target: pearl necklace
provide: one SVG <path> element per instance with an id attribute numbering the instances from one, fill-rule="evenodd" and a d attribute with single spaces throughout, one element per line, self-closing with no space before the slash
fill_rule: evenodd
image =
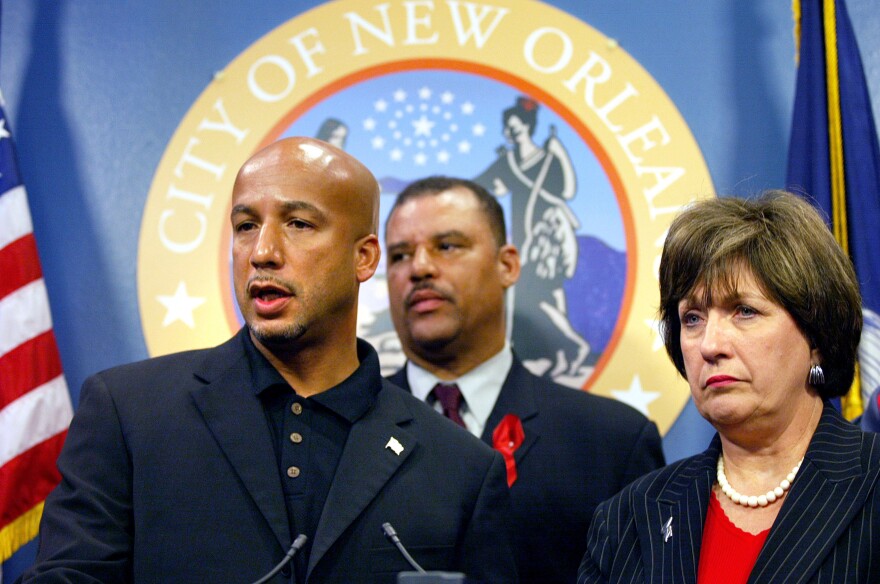
<path id="1" fill-rule="evenodd" d="M 785 493 L 789 490 L 803 461 L 803 457 L 793 469 L 780 483 L 780 485 L 763 495 L 757 496 L 748 496 L 742 495 L 732 488 L 728 481 L 724 471 L 724 463 L 723 454 L 719 456 L 717 464 L 717 480 L 721 488 L 722 492 L 736 504 L 749 507 L 755 508 L 759 506 L 764 507 L 782 498 Z"/>

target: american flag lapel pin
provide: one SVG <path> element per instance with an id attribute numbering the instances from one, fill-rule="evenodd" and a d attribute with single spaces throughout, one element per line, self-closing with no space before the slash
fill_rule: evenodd
<path id="1" fill-rule="evenodd" d="M 394 437 L 392 435 L 385 446 L 386 449 L 390 449 L 399 456 L 404 449 L 403 445 Z"/>

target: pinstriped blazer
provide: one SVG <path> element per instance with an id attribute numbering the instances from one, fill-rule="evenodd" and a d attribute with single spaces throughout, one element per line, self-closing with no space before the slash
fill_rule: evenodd
<path id="1" fill-rule="evenodd" d="M 827 402 L 796 479 L 783 504 L 749 578 L 749 583 L 880 583 L 880 435 L 862 431 L 842 418 Z M 705 452 L 672 464 L 639 479 L 596 509 L 588 538 L 588 548 L 578 572 L 578 584 L 597 583 L 696 583 L 703 528 L 720 448 L 717 434 Z M 671 518 L 672 536 L 665 541 L 662 526 Z"/>

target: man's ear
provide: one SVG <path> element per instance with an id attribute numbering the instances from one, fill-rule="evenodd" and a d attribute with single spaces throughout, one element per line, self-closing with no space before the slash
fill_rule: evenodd
<path id="1" fill-rule="evenodd" d="M 519 278 L 521 267 L 520 256 L 515 246 L 511 244 L 506 244 L 499 249 L 498 258 L 498 268 L 502 283 L 505 289 L 515 284 Z"/>
<path id="2" fill-rule="evenodd" d="M 357 241 L 355 248 L 355 264 L 356 276 L 359 283 L 364 283 L 372 277 L 377 269 L 381 255 L 381 251 L 378 238 L 376 234 L 370 234 Z"/>

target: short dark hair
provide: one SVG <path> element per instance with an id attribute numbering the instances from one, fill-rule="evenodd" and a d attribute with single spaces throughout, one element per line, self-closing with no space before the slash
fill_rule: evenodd
<path id="1" fill-rule="evenodd" d="M 769 191 L 754 199 L 726 197 L 703 200 L 694 203 L 673 220 L 665 241 L 660 264 L 660 317 L 666 350 L 681 375 L 686 376 L 680 342 L 681 325 L 678 313 L 678 303 L 702 286 L 707 304 L 715 294 L 735 291 L 737 275 L 745 268 L 751 271 L 766 295 L 790 314 L 810 344 L 820 352 L 826 383 L 816 388 L 822 398 L 845 395 L 852 383 L 862 324 L 861 298 L 853 264 L 838 244 L 815 208 L 799 196 L 783 191 Z"/>
<path id="2" fill-rule="evenodd" d="M 507 243 L 507 236 L 503 210 L 496 197 L 490 194 L 484 187 L 473 181 L 462 178 L 436 175 L 417 180 L 406 186 L 398 195 L 388 215 L 389 219 L 398 207 L 410 200 L 424 196 L 436 195 L 455 188 L 463 188 L 471 191 L 489 222 L 489 226 L 497 245 L 501 247 Z"/>

